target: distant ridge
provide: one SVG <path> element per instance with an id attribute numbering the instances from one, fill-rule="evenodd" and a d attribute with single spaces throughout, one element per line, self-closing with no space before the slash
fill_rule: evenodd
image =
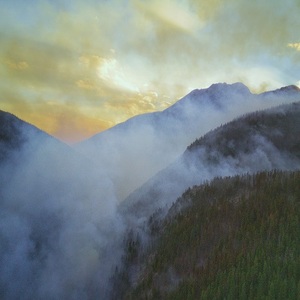
<path id="1" fill-rule="evenodd" d="M 170 206 L 172 201 L 181 195 L 187 188 L 218 176 L 231 176 L 244 173 L 254 173 L 260 171 L 276 169 L 287 170 L 295 170 L 300 169 L 300 102 L 247 114 L 213 130 L 193 142 L 182 155 L 173 163 L 153 177 L 145 184 L 130 195 L 124 202 L 122 208 L 126 212 L 135 213 L 141 221 L 153 213 L 156 209 Z"/>
<path id="2" fill-rule="evenodd" d="M 149 232 L 155 230 L 155 220 L 159 220 L 185 189 L 194 192 L 190 187 L 212 178 L 274 169 L 291 170 L 298 169 L 300 164 L 300 92 L 290 88 L 258 95 L 251 94 L 247 88 L 240 84 L 217 84 L 207 89 L 195 91 L 164 111 L 137 116 L 79 145 L 74 149 L 55 139 L 33 126 L 8 113 L 0 112 L 0 292 L 0 299 L 108 299 L 112 290 L 112 279 L 125 261 L 136 259 L 136 240 L 148 242 Z M 130 271 L 133 275 L 132 279 L 137 281 L 135 265 Z M 127 231 L 133 237 L 127 240 Z M 136 191 L 126 197 L 132 190 Z"/>
<path id="3" fill-rule="evenodd" d="M 99 169 L 103 168 L 107 170 L 115 185 L 119 202 L 127 197 L 130 193 L 141 185 L 157 172 L 165 167 L 177 158 L 195 139 L 209 131 L 243 114 L 286 103 L 300 101 L 299 89 L 292 86 L 283 88 L 272 92 L 268 92 L 257 95 L 251 93 L 247 87 L 241 83 L 228 84 L 224 83 L 212 84 L 208 89 L 194 90 L 164 111 L 145 114 L 134 117 L 114 127 L 96 135 L 76 145 L 75 149 L 90 159 Z M 127 176 L 129 169 L 131 176 Z"/>

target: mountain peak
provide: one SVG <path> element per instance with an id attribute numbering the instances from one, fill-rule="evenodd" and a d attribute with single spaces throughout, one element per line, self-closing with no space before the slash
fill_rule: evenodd
<path id="1" fill-rule="evenodd" d="M 250 94 L 250 91 L 247 86 L 240 82 L 235 83 L 231 84 L 225 83 L 217 83 L 213 84 L 207 88 L 201 89 L 195 89 L 190 92 L 186 97 L 197 97 L 202 94 L 206 93 L 210 94 L 209 95 L 222 93 L 230 91 L 231 92 L 235 92 L 239 93 Z"/>
<path id="2" fill-rule="evenodd" d="M 186 107 L 190 105 L 195 105 L 199 107 L 201 105 L 210 105 L 220 110 L 225 107 L 227 101 L 233 98 L 238 98 L 238 99 L 242 98 L 246 99 L 248 97 L 252 95 L 250 91 L 247 86 L 240 82 L 231 84 L 225 83 L 220 83 L 212 84 L 210 87 L 202 89 L 194 89 L 188 94 L 180 100 L 165 110 L 170 111 L 176 112 L 178 110 L 182 112 L 183 107 Z"/>
<path id="3" fill-rule="evenodd" d="M 262 93 L 262 95 L 267 96 L 274 97 L 272 96 L 288 97 L 292 97 L 296 96 L 298 97 L 300 93 L 300 89 L 295 85 L 289 85 L 287 86 L 286 86 L 279 88 L 275 90 L 269 91 Z"/>
<path id="4" fill-rule="evenodd" d="M 240 82 L 233 83 L 231 84 L 227 83 L 223 82 L 225 83 L 215 83 L 211 85 L 208 89 L 232 89 L 244 91 L 249 91 L 248 87 L 244 84 Z"/>
<path id="5" fill-rule="evenodd" d="M 300 88 L 295 85 L 287 85 L 289 86 L 282 87 L 274 91 L 275 92 L 300 92 Z"/>
<path id="6" fill-rule="evenodd" d="M 228 94 L 226 93 L 243 95 L 247 96 L 251 94 L 251 93 L 247 86 L 240 82 L 238 82 L 236 83 L 230 84 L 226 83 L 222 83 L 212 84 L 207 90 L 208 93 L 212 95 L 216 95 L 219 96 L 222 94 Z"/>
<path id="7" fill-rule="evenodd" d="M 199 89 L 195 89 L 191 91 L 188 95 L 192 95 L 201 92 L 210 91 L 208 92 L 216 91 L 220 91 L 233 90 L 238 91 L 245 92 L 249 93 L 250 92 L 247 86 L 240 82 L 232 83 L 221 82 L 219 83 L 214 83 L 210 86 L 207 88 Z"/>

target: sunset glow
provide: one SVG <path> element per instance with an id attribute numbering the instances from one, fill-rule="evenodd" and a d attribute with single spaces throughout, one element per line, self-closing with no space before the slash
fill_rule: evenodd
<path id="1" fill-rule="evenodd" d="M 204 88 L 216 82 L 243 82 L 255 93 L 292 84 L 299 85 L 300 75 L 300 5 L 298 0 L 268 1 L 176 0 L 127 0 L 121 1 L 89 0 L 85 1 L 49 0 L 10 1 L 0 0 L 0 73 L 1 109 L 12 113 L 68 143 L 74 143 L 106 129 L 135 115 L 164 109 L 195 88 Z"/>

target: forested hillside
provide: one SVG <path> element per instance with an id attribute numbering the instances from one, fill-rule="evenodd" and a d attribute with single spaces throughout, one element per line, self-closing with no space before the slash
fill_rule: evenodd
<path id="1" fill-rule="evenodd" d="M 214 131 L 215 134 L 207 134 L 194 142 L 188 147 L 188 151 L 192 151 L 200 148 L 205 145 L 207 158 L 215 163 L 219 160 L 217 157 L 211 154 L 213 150 L 217 149 L 222 155 L 222 159 L 229 157 L 236 158 L 239 154 L 239 152 L 250 153 L 255 151 L 253 140 L 261 138 L 266 141 L 271 141 L 276 148 L 287 153 L 293 153 L 296 157 L 300 158 L 300 143 L 297 137 L 300 131 L 300 121 L 299 117 L 300 109 L 300 102 L 288 104 L 262 111 L 258 111 L 244 116 L 244 117 L 236 119 L 223 126 L 221 126 Z"/>
<path id="2" fill-rule="evenodd" d="M 173 201 L 177 198 L 189 187 L 217 177 L 232 176 L 247 173 L 254 173 L 266 170 L 276 169 L 293 171 L 300 168 L 300 102 L 279 106 L 274 108 L 245 115 L 213 130 L 193 142 L 182 155 L 175 162 L 164 169 L 129 196 L 124 202 L 124 208 L 142 218 L 150 215 L 157 208 L 171 205 Z"/>
<path id="3" fill-rule="evenodd" d="M 124 258 L 124 269 L 116 272 L 114 280 L 119 286 L 123 286 L 123 294 L 116 297 L 128 299 L 292 299 L 299 299 L 300 293 L 300 217 L 300 172 L 269 171 L 256 174 L 214 179 L 212 182 L 188 189 L 170 209 L 166 218 L 162 221 L 156 220 L 155 214 L 148 220 L 151 231 L 151 242 L 146 250 L 139 242 L 140 237 L 131 234 L 126 242 L 127 252 Z"/>

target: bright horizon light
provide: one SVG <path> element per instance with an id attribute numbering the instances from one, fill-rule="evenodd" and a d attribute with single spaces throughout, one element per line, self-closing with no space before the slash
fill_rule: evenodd
<path id="1" fill-rule="evenodd" d="M 293 84 L 299 86 L 300 70 L 300 6 L 297 0 L 236 1 L 232 0 L 130 0 L 123 1 L 82 0 L 46 0 L 10 1 L 0 0 L 0 73 L 1 109 L 12 113 L 66 142 L 71 143 L 79 141 L 139 114 L 162 110 L 171 105 L 195 88 L 204 88 L 219 82 L 243 82 L 253 92 L 257 93 Z"/>

